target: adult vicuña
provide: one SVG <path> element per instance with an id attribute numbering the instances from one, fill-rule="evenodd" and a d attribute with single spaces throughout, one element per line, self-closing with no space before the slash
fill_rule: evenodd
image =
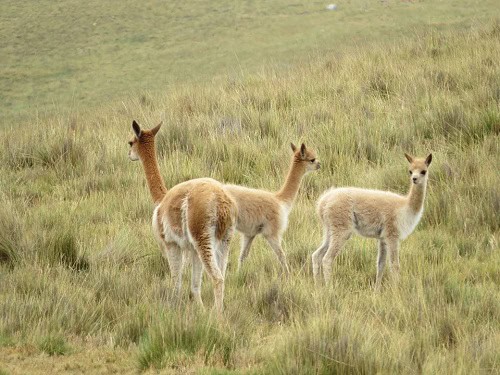
<path id="1" fill-rule="evenodd" d="M 156 206 L 154 210 L 152 224 L 155 236 L 168 261 L 172 278 L 175 283 L 175 291 L 177 296 L 180 292 L 181 287 L 184 252 L 192 255 L 192 283 L 191 288 L 194 299 L 202 306 L 201 293 L 201 285 L 203 265 L 214 285 L 215 305 L 218 313 L 221 314 L 223 306 L 224 280 L 230 240 L 234 231 L 237 213 L 237 208 L 234 202 L 224 191 L 222 185 L 218 181 L 208 178 L 194 179 L 178 184 L 168 191 L 160 174 L 156 156 L 155 137 L 160 128 L 161 124 L 150 130 L 142 130 L 134 120 L 132 125 L 135 136 L 129 143 L 130 147 L 129 156 L 131 160 L 140 160 L 144 168 L 149 189 Z"/>
<path id="2" fill-rule="evenodd" d="M 238 215 L 236 229 L 243 234 L 239 262 L 239 269 L 249 253 L 250 247 L 256 235 L 262 234 L 268 242 L 281 264 L 285 273 L 289 273 L 286 257 L 281 246 L 282 236 L 287 227 L 288 217 L 297 194 L 302 178 L 307 172 L 319 169 L 320 165 L 313 150 L 307 149 L 303 143 L 299 150 L 292 142 L 291 146 L 293 153 L 291 166 L 284 184 L 278 192 L 271 192 L 234 185 L 225 185 L 225 189 L 235 201 L 238 207 Z"/>
<path id="3" fill-rule="evenodd" d="M 319 283 L 321 268 L 326 284 L 330 281 L 333 261 L 354 231 L 362 236 L 379 239 L 376 282 L 376 288 L 379 290 L 388 252 L 393 270 L 396 276 L 399 274 L 399 241 L 404 239 L 412 233 L 422 216 L 428 175 L 427 171 L 432 159 L 432 153 L 424 159 L 418 159 L 405 154 L 410 164 L 411 187 L 407 196 L 402 196 L 391 192 L 363 189 L 350 187 L 344 188 L 334 188 L 327 191 L 319 198 L 317 207 L 319 216 L 324 228 L 324 239 L 322 244 L 312 255 L 314 282 Z"/>

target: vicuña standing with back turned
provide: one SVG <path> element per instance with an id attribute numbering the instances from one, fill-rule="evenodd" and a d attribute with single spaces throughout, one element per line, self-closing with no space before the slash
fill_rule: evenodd
<path id="1" fill-rule="evenodd" d="M 411 234 L 420 220 L 422 216 L 428 176 L 427 171 L 432 159 L 432 153 L 424 159 L 414 158 L 409 155 L 405 154 L 410 166 L 409 170 L 411 186 L 407 196 L 403 196 L 390 192 L 349 187 L 345 188 L 333 188 L 325 192 L 318 200 L 317 210 L 324 229 L 324 239 L 322 245 L 312 254 L 313 273 L 316 284 L 320 283 L 320 274 L 322 268 L 325 283 L 330 282 L 333 261 L 340 252 L 344 244 L 354 232 L 364 237 L 377 238 L 379 242 L 377 263 L 376 290 L 380 288 L 387 255 L 389 254 L 391 266 L 396 277 L 399 273 L 399 242 Z"/>
<path id="2" fill-rule="evenodd" d="M 178 296 L 181 287 L 184 252 L 192 256 L 192 281 L 191 290 L 194 298 L 202 307 L 201 292 L 202 271 L 204 267 L 212 281 L 214 288 L 216 310 L 220 316 L 223 308 L 224 282 L 230 240 L 234 231 L 237 213 L 237 208 L 234 202 L 224 191 L 222 185 L 217 181 L 210 178 L 200 178 L 187 181 L 179 184 L 167 191 L 160 173 L 156 156 L 155 137 L 160 128 L 161 124 L 150 130 L 142 130 L 134 120 L 132 125 L 135 136 L 130 142 L 129 159 L 134 160 L 140 160 L 143 165 L 151 195 L 156 206 L 154 210 L 152 224 L 155 236 L 168 261 L 172 278 L 175 283 L 175 291 Z"/>

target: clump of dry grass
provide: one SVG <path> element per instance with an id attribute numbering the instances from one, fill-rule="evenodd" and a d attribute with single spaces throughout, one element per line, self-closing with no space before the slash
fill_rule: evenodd
<path id="1" fill-rule="evenodd" d="M 23 255 L 23 251 L 25 247 L 23 241 L 23 227 L 20 219 L 17 213 L 8 200 L 4 205 L 0 206 L 0 264 L 2 264 L 9 268 L 12 268 L 19 263 Z"/>

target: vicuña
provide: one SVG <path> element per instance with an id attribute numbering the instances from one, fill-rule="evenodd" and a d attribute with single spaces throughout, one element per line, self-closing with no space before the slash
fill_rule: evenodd
<path id="1" fill-rule="evenodd" d="M 239 260 L 239 269 L 249 253 L 252 242 L 258 234 L 262 234 L 265 238 L 278 258 L 285 273 L 289 273 L 289 268 L 281 244 L 283 234 L 287 227 L 288 217 L 297 194 L 303 176 L 308 172 L 319 169 L 320 165 L 313 150 L 309 149 L 303 144 L 298 149 L 292 142 L 291 146 L 293 155 L 290 168 L 284 184 L 278 192 L 272 192 L 233 185 L 225 185 L 225 189 L 237 204 L 238 214 L 236 228 L 242 235 L 241 250 Z"/>
<path id="2" fill-rule="evenodd" d="M 234 231 L 237 214 L 237 207 L 233 200 L 226 194 L 221 183 L 209 178 L 202 178 L 190 180 L 179 184 L 167 190 L 160 174 L 156 156 L 155 137 L 160 128 L 161 124 L 150 130 L 142 130 L 134 120 L 132 126 L 135 135 L 130 142 L 129 159 L 134 160 L 141 160 L 151 195 L 156 206 L 153 213 L 152 225 L 155 236 L 162 250 L 168 261 L 172 278 L 175 284 L 175 292 L 178 297 L 181 287 L 183 263 L 185 254 L 191 254 L 192 260 L 192 273 L 191 290 L 194 298 L 202 307 L 201 290 L 202 272 L 204 267 L 212 281 L 214 287 L 215 305 L 218 314 L 222 314 L 224 290 L 224 281 L 228 255 L 229 243 Z"/>
<path id="3" fill-rule="evenodd" d="M 317 210 L 324 229 L 324 239 L 322 244 L 312 255 L 314 281 L 319 284 L 321 271 L 327 284 L 331 279 L 332 263 L 353 232 L 365 237 L 379 239 L 377 264 L 376 289 L 380 287 L 387 256 L 389 254 L 393 273 L 397 277 L 399 273 L 399 242 L 411 234 L 419 222 L 422 216 L 428 176 L 428 168 L 432 160 L 432 153 L 424 159 L 414 158 L 409 155 L 405 154 L 410 166 L 409 171 L 411 186 L 407 196 L 402 196 L 391 192 L 363 189 L 351 187 L 343 188 L 333 188 L 325 192 L 318 200 Z"/>

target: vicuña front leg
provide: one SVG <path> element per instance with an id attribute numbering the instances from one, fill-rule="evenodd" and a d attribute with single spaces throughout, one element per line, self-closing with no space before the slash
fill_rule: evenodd
<path id="1" fill-rule="evenodd" d="M 393 239 L 389 241 L 388 242 L 388 249 L 390 258 L 391 266 L 391 276 L 393 280 L 393 281 L 397 282 L 399 279 L 400 270 L 399 255 L 399 240 L 397 239 Z"/>
<path id="2" fill-rule="evenodd" d="M 276 255 L 282 267 L 284 273 L 287 275 L 290 273 L 289 267 L 286 258 L 286 256 L 281 246 L 281 238 L 279 237 L 273 237 L 267 236 L 265 237 L 272 249 Z"/>
<path id="3" fill-rule="evenodd" d="M 386 262 L 387 254 L 387 244 L 385 239 L 380 239 L 379 242 L 378 250 L 377 263 L 377 269 L 376 280 L 375 289 L 376 291 L 380 290 L 381 284 L 382 279 Z"/>

